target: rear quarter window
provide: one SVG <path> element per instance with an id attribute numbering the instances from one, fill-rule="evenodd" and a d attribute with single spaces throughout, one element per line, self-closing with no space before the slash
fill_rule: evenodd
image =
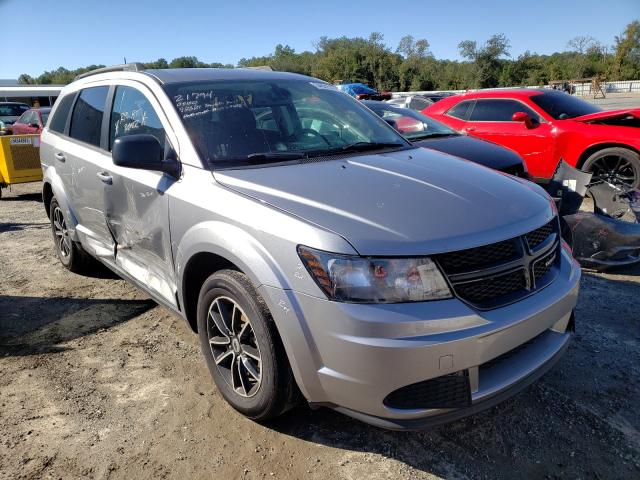
<path id="1" fill-rule="evenodd" d="M 51 117 L 51 120 L 48 126 L 49 130 L 60 133 L 64 133 L 65 128 L 68 116 L 75 97 L 75 93 L 71 94 L 68 94 L 57 100 L 57 106 L 55 110 L 55 114 Z M 44 120 L 44 113 L 43 115 L 43 122 Z"/>
<path id="2" fill-rule="evenodd" d="M 473 104 L 473 101 L 462 101 L 451 108 L 447 111 L 446 115 L 463 120 L 467 120 L 468 115 L 470 109 Z"/>
<path id="3" fill-rule="evenodd" d="M 69 134 L 71 138 L 96 146 L 100 146 L 100 142 L 102 127 L 102 123 L 109 87 L 105 86 L 92 87 L 82 90 L 75 104 L 72 115 Z"/>

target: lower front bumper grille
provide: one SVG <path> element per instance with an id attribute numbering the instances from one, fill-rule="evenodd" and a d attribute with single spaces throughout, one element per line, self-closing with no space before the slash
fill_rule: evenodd
<path id="1" fill-rule="evenodd" d="M 453 373 L 403 387 L 389 394 L 384 400 L 384 404 L 390 408 L 403 409 L 461 408 L 471 406 L 471 392 L 468 371 L 464 371 Z"/>

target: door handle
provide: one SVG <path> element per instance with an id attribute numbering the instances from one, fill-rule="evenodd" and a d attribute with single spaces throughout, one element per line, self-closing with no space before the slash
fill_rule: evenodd
<path id="1" fill-rule="evenodd" d="M 472 132 L 476 130 L 476 128 L 474 127 L 468 127 L 463 130 L 466 132 Z"/>
<path id="2" fill-rule="evenodd" d="M 113 183 L 113 179 L 111 175 L 107 172 L 102 171 L 104 172 L 99 172 L 98 171 L 97 176 L 103 183 L 111 185 Z"/>
<path id="3" fill-rule="evenodd" d="M 55 158 L 61 162 L 65 162 L 66 158 L 64 154 L 60 152 L 58 152 L 54 154 Z"/>

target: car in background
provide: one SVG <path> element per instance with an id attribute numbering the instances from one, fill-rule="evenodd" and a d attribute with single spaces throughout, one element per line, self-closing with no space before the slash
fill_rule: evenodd
<path id="1" fill-rule="evenodd" d="M 640 109 L 628 109 L 605 111 L 594 105 L 563 92 L 549 89 L 511 89 L 472 92 L 446 98 L 426 108 L 422 112 L 454 128 L 479 138 L 491 141 L 512 149 L 523 157 L 530 173 L 533 177 L 546 180 L 551 178 L 560 160 L 564 159 L 571 166 L 593 173 L 593 181 L 603 180 L 618 185 L 636 188 L 640 186 Z"/>
<path id="2" fill-rule="evenodd" d="M 388 100 L 392 98 L 392 94 L 388 92 L 380 92 L 373 88 L 361 83 L 350 83 L 346 84 L 342 84 L 336 85 L 339 90 L 359 100 Z"/>
<path id="3" fill-rule="evenodd" d="M 24 103 L 16 102 L 0 102 L 0 124 L 4 126 L 0 134 L 6 134 L 10 133 L 12 124 L 26 111 L 30 109 L 30 106 Z"/>
<path id="4" fill-rule="evenodd" d="M 447 126 L 411 109 L 398 107 L 387 102 L 371 101 L 362 101 L 365 105 L 395 128 L 414 145 L 435 150 L 457 156 L 494 169 L 523 178 L 529 178 L 527 170 L 523 160 L 516 152 L 496 144 L 459 133 Z"/>
<path id="5" fill-rule="evenodd" d="M 389 103 L 402 107 L 409 108 L 413 110 L 420 111 L 445 98 L 454 94 L 450 92 L 434 92 L 426 94 L 417 94 L 398 97 L 388 100 Z"/>
<path id="6" fill-rule="evenodd" d="M 27 134 L 40 134 L 46 123 L 52 107 L 40 107 L 30 109 L 23 113 L 21 117 L 13 123 L 10 128 L 12 134 L 16 135 Z"/>

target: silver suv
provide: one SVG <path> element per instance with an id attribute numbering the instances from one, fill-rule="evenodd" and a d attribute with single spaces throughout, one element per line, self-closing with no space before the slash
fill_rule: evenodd
<path id="1" fill-rule="evenodd" d="M 469 415 L 511 396 L 545 373 L 566 350 L 573 327 L 573 311 L 578 295 L 580 271 L 559 234 L 559 223 L 553 202 L 538 186 L 453 157 L 412 146 L 370 110 L 325 82 L 301 75 L 244 69 L 147 70 L 131 65 L 88 74 L 64 89 L 42 134 L 41 158 L 44 169 L 44 203 L 50 219 L 58 258 L 72 272 L 88 268 L 92 256 L 142 289 L 160 303 L 184 318 L 199 337 L 205 359 L 219 391 L 234 408 L 252 419 L 264 420 L 282 413 L 303 397 L 311 404 L 327 406 L 370 423 L 393 429 L 415 429 Z"/>

